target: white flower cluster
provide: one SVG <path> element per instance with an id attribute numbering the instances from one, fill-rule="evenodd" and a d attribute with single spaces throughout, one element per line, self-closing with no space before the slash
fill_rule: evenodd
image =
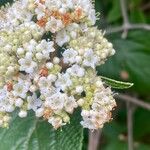
<path id="1" fill-rule="evenodd" d="M 12 112 L 19 109 L 18 116 L 22 118 L 27 117 L 29 111 L 31 110 L 35 112 L 35 116 L 46 120 L 56 129 L 68 123 L 69 123 L 71 115 L 78 106 L 81 110 L 81 115 L 84 120 L 80 122 L 84 128 L 95 129 L 102 128 L 105 123 L 111 121 L 111 112 L 116 105 L 111 89 L 105 86 L 100 77 L 97 76 L 96 67 L 98 65 L 104 64 L 108 57 L 114 55 L 115 52 L 111 43 L 109 43 L 102 32 L 93 26 L 96 21 L 96 14 L 91 0 L 19 0 L 14 2 L 14 4 L 1 9 L 0 24 L 0 127 L 8 127 Z"/>

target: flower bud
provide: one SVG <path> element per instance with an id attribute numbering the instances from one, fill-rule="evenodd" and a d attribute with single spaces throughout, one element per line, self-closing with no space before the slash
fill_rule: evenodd
<path id="1" fill-rule="evenodd" d="M 99 88 L 103 86 L 103 85 L 102 81 L 98 80 L 96 83 L 96 86 Z"/>
<path id="2" fill-rule="evenodd" d="M 80 99 L 77 101 L 78 105 L 82 107 L 84 103 L 84 99 L 80 98 L 82 99 Z"/>
<path id="3" fill-rule="evenodd" d="M 36 52 L 36 57 L 38 60 L 42 60 L 43 58 L 43 57 L 42 53 L 38 52 L 37 54 Z"/>
<path id="4" fill-rule="evenodd" d="M 21 107 L 23 104 L 23 100 L 21 98 L 17 98 L 19 99 L 16 99 L 15 104 L 17 107 Z"/>
<path id="5" fill-rule="evenodd" d="M 59 64 L 60 63 L 60 59 L 58 57 L 54 57 L 53 62 L 55 64 Z"/>
<path id="6" fill-rule="evenodd" d="M 48 69 L 52 69 L 54 65 L 52 64 L 54 63 L 48 62 L 46 65 L 46 66 Z"/>
<path id="7" fill-rule="evenodd" d="M 18 56 L 19 55 L 23 55 L 24 53 L 24 49 L 22 48 L 18 48 L 17 51 Z"/>
<path id="8" fill-rule="evenodd" d="M 44 112 L 44 108 L 40 108 L 36 110 L 36 117 L 42 117 Z"/>
<path id="9" fill-rule="evenodd" d="M 63 120 L 66 124 L 67 123 L 70 121 L 70 117 L 67 115 L 66 114 L 63 118 Z"/>
<path id="10" fill-rule="evenodd" d="M 27 111 L 21 110 L 18 115 L 20 118 L 24 118 L 27 117 Z"/>
<path id="11" fill-rule="evenodd" d="M 38 89 L 37 88 L 35 85 L 31 85 L 30 87 L 30 91 L 33 92 L 34 92 Z"/>
<path id="12" fill-rule="evenodd" d="M 76 92 L 80 94 L 83 92 L 83 86 L 77 86 L 76 88 Z"/>
<path id="13" fill-rule="evenodd" d="M 52 82 L 56 81 L 57 77 L 56 75 L 51 74 L 47 77 L 48 79 L 49 80 Z"/>

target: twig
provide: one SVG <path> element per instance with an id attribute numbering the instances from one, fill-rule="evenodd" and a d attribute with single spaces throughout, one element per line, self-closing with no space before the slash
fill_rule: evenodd
<path id="1" fill-rule="evenodd" d="M 120 0 L 120 3 L 122 15 L 124 23 L 125 24 L 129 24 L 128 14 L 127 13 L 127 9 L 126 0 Z"/>
<path id="2" fill-rule="evenodd" d="M 127 102 L 127 119 L 128 133 L 128 150 L 133 150 L 133 105 L 129 102 Z"/>
<path id="3" fill-rule="evenodd" d="M 134 30 L 139 29 L 146 30 L 150 30 L 150 25 L 146 24 L 133 24 L 129 22 L 127 10 L 126 0 L 120 0 L 121 11 L 122 13 L 123 21 L 123 25 L 121 26 L 116 27 L 112 28 L 106 29 L 106 34 L 116 33 L 119 32 L 123 31 L 122 37 L 125 38 L 126 38 L 129 30 Z"/>
<path id="4" fill-rule="evenodd" d="M 99 140 L 100 142 L 101 133 L 102 131 L 101 130 L 97 130 L 93 131 L 89 130 L 89 141 L 88 150 L 98 150 Z"/>
<path id="5" fill-rule="evenodd" d="M 127 10 L 127 7 L 126 0 L 120 0 L 121 10 L 124 24 L 123 22 L 123 31 L 124 31 L 122 35 L 123 38 L 126 38 L 128 33 L 128 27 L 130 23 L 129 22 Z"/>
<path id="6" fill-rule="evenodd" d="M 137 106 L 141 107 L 145 109 L 150 110 L 150 104 L 142 101 L 142 100 L 137 99 L 127 95 L 121 94 L 117 95 L 116 94 L 115 98 L 126 101 L 126 102 L 130 102 L 136 105 Z"/>
<path id="7" fill-rule="evenodd" d="M 150 2 L 146 4 L 141 7 L 142 10 L 145 11 L 149 9 L 150 9 Z"/>
<path id="8" fill-rule="evenodd" d="M 146 30 L 150 30 L 150 25 L 146 24 L 128 24 L 128 26 L 126 26 L 126 29 L 129 30 L 134 30 L 139 29 Z M 119 32 L 124 31 L 124 26 L 121 26 L 117 27 L 106 29 L 106 34 L 110 34 Z"/>

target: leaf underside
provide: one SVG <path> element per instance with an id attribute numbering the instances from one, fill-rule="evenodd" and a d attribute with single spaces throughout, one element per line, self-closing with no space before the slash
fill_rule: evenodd
<path id="1" fill-rule="evenodd" d="M 135 84 L 127 82 L 117 81 L 116 80 L 101 76 L 101 78 L 105 83 L 107 85 L 113 87 L 111 88 L 120 89 L 127 89 L 133 86 Z"/>

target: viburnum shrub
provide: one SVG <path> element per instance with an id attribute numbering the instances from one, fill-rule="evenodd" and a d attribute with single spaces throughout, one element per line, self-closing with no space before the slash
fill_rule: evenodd
<path id="1" fill-rule="evenodd" d="M 89 0 L 18 0 L 12 4 L 1 8 L 0 13 L 0 127 L 8 127 L 12 112 L 19 109 L 18 116 L 22 118 L 28 117 L 28 112 L 31 110 L 35 112 L 35 116 L 46 120 L 56 129 L 69 123 L 71 117 L 73 117 L 72 113 L 79 107 L 81 110 L 82 121 L 80 123 L 84 128 L 95 129 L 103 128 L 104 123 L 111 121 L 111 112 L 116 105 L 116 103 L 113 97 L 114 94 L 111 90 L 110 85 L 117 87 L 129 87 L 133 84 L 119 82 L 97 75 L 96 66 L 104 64 L 107 58 L 115 54 L 115 51 L 112 44 L 104 37 L 104 33 L 95 26 L 94 26 L 99 15 L 95 13 L 93 2 Z"/>

